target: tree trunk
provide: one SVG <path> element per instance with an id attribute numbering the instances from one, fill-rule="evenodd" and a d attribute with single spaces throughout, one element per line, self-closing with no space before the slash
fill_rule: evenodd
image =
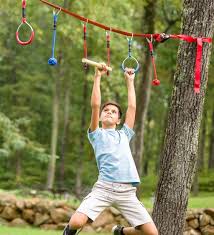
<path id="1" fill-rule="evenodd" d="M 194 71 L 196 52 L 196 44 L 181 41 L 179 48 L 177 62 L 177 70 L 175 74 L 174 89 L 172 94 L 171 105 L 169 113 L 168 122 L 165 138 L 165 142 L 160 164 L 160 176 L 155 199 L 153 214 L 153 218 L 158 228 L 160 235 L 181 235 L 183 231 L 185 216 L 188 200 L 188 196 L 191 186 L 197 161 L 198 138 L 201 119 L 207 82 L 208 68 L 209 60 L 211 49 L 211 45 L 207 43 L 203 43 L 203 54 L 201 90 L 199 94 L 195 94 L 193 86 L 194 80 Z M 181 34 L 200 36 L 207 37 L 212 37 L 213 33 L 214 11 L 214 4 L 213 0 L 184 0 L 183 11 L 183 21 Z"/>
<path id="2" fill-rule="evenodd" d="M 81 195 L 82 189 L 82 174 L 84 167 L 84 152 L 85 138 L 85 134 L 84 130 L 86 129 L 86 116 L 87 108 L 88 90 L 88 86 L 87 79 L 84 80 L 83 89 L 83 100 L 82 111 L 80 127 L 81 132 L 80 133 L 79 153 L 77 157 L 77 165 L 78 167 L 76 169 L 76 177 L 75 192 L 78 197 L 82 196 Z"/>
<path id="3" fill-rule="evenodd" d="M 200 136 L 199 148 L 199 152 L 198 157 L 199 157 L 198 162 L 198 167 L 199 171 L 202 171 L 204 168 L 204 160 L 206 139 L 206 131 L 207 115 L 206 110 L 204 110 L 204 115 L 202 121 L 202 126 Z"/>
<path id="4" fill-rule="evenodd" d="M 147 53 L 144 60 L 145 62 L 143 68 L 143 78 L 138 86 L 140 87 L 137 91 L 137 111 L 136 118 L 135 131 L 136 135 L 133 141 L 131 146 L 133 155 L 139 175 L 141 176 L 142 174 L 142 158 L 143 154 L 144 138 L 144 131 L 145 121 L 149 103 L 151 90 L 151 60 L 150 55 L 151 54 Z M 148 0 L 145 9 L 145 15 L 143 19 L 143 22 L 150 22 L 147 26 L 148 33 L 149 32 L 154 32 L 154 23 L 156 7 L 156 0 Z M 144 25 L 143 28 L 145 32 L 145 25 Z"/>
<path id="5" fill-rule="evenodd" d="M 70 98 L 70 80 L 67 79 L 65 82 L 66 82 L 65 90 L 64 107 L 64 119 L 63 130 L 61 140 L 61 151 L 59 171 L 59 188 L 62 190 L 64 190 L 64 186 L 65 186 L 64 182 L 65 176 L 65 159 L 66 145 L 67 135 L 69 124 L 69 116 Z M 64 4 L 63 6 L 64 8 L 68 8 L 68 0 L 64 0 Z M 62 58 L 62 52 L 60 49 L 60 61 Z M 63 72 L 60 73 L 63 74 Z"/>
<path id="6" fill-rule="evenodd" d="M 210 135 L 210 147 L 209 156 L 208 167 L 209 169 L 213 169 L 214 167 L 214 111 L 213 109 L 212 118 L 212 125 Z"/>
<path id="7" fill-rule="evenodd" d="M 58 130 L 58 121 L 59 103 L 59 80 L 56 76 L 55 80 L 56 79 L 54 90 L 53 101 L 53 107 L 52 105 L 53 110 L 52 114 L 53 114 L 52 132 L 51 141 L 51 157 L 49 161 L 48 170 L 47 182 L 46 187 L 47 190 L 52 190 L 53 188 L 55 177 L 56 159 L 57 144 Z"/>
<path id="8" fill-rule="evenodd" d="M 19 184 L 20 186 L 21 178 L 21 168 L 22 170 L 21 163 L 21 153 L 20 151 L 16 151 L 15 156 L 16 170 L 16 174 L 15 179 L 17 187 Z"/>
<path id="9" fill-rule="evenodd" d="M 207 119 L 206 110 L 204 110 L 204 116 L 202 120 L 202 124 L 200 132 L 198 148 L 198 158 L 197 163 L 196 170 L 193 182 L 192 188 L 192 192 L 194 196 L 197 196 L 199 191 L 199 184 L 198 179 L 199 173 L 204 167 L 204 158 L 205 150 L 206 132 L 206 123 Z"/>
<path id="10" fill-rule="evenodd" d="M 59 182 L 61 190 L 62 189 L 64 189 L 65 170 L 65 161 L 66 143 L 68 130 L 69 124 L 69 116 L 70 98 L 70 87 L 68 84 L 66 87 L 65 96 L 64 107 L 65 105 L 64 112 L 64 124 L 63 131 L 61 139 L 61 151 L 60 168 L 60 182 Z"/>

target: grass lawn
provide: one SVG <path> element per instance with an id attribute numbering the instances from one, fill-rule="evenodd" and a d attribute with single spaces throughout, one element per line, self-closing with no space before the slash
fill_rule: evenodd
<path id="1" fill-rule="evenodd" d="M 201 193 L 196 197 L 190 196 L 188 204 L 188 208 L 214 208 L 214 193 Z M 148 208 L 152 208 L 153 206 L 152 199 L 147 197 L 143 198 L 142 197 L 142 201 L 145 207 Z"/>
<path id="2" fill-rule="evenodd" d="M 0 226 L 0 235 L 61 235 L 62 233 L 62 231 L 55 231 L 47 230 L 43 230 L 32 228 L 16 228 L 12 227 Z"/>
<path id="3" fill-rule="evenodd" d="M 0 235 L 62 235 L 62 231 L 60 231 L 44 230 L 33 228 L 18 228 L 2 226 L 0 224 Z M 82 232 L 79 234 L 84 235 L 94 235 L 98 233 L 84 233 Z M 99 235 L 110 235 L 110 232 L 109 234 L 105 233 L 99 233 Z"/>

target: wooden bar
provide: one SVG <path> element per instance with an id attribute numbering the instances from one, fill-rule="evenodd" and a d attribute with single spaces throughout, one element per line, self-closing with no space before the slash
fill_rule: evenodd
<path id="1" fill-rule="evenodd" d="M 96 67 L 101 68 L 102 68 L 102 65 L 101 64 L 91 60 L 89 60 L 85 58 L 84 59 L 83 57 L 82 62 Z M 112 71 L 112 68 L 107 66 L 106 65 L 106 69 L 109 71 Z"/>

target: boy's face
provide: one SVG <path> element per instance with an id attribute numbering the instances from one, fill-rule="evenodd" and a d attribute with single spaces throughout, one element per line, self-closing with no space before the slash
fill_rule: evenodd
<path id="1" fill-rule="evenodd" d="M 106 105 L 103 109 L 101 113 L 100 120 L 102 123 L 108 126 L 112 125 L 116 125 L 120 124 L 120 120 L 119 115 L 120 117 L 119 110 L 115 105 L 109 104 L 110 105 Z"/>

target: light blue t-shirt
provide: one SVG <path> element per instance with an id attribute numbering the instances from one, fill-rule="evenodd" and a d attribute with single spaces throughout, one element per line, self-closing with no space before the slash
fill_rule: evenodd
<path id="1" fill-rule="evenodd" d="M 97 128 L 95 131 L 91 132 L 88 131 L 88 136 L 89 140 L 93 147 L 99 172 L 99 179 L 105 181 L 127 183 L 131 183 L 134 185 L 140 183 L 139 176 L 131 152 L 130 148 L 129 143 L 135 132 L 125 124 L 120 130 L 110 129 Z"/>

